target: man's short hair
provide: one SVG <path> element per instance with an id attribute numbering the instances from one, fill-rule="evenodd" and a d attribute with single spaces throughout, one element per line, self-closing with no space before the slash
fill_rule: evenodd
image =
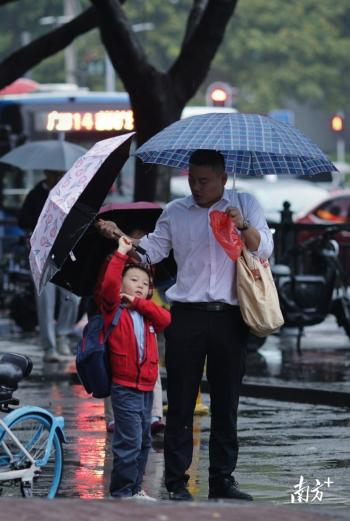
<path id="1" fill-rule="evenodd" d="M 225 161 L 223 155 L 219 151 L 208 149 L 197 149 L 191 154 L 189 161 L 189 165 L 200 166 L 209 166 L 217 173 L 222 175 L 225 171 Z"/>

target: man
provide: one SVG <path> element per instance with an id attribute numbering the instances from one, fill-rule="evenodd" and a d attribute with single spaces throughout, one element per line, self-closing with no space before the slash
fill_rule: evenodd
<path id="1" fill-rule="evenodd" d="M 72 358 L 68 335 L 71 333 L 77 318 L 79 302 L 80 299 L 66 290 L 58 287 L 51 283 L 47 283 L 40 295 L 36 294 L 36 299 L 40 339 L 44 352 L 44 361 L 50 363 L 55 362 L 66 361 Z M 39 182 L 28 194 L 24 202 L 19 216 L 18 223 L 20 227 L 27 231 L 29 237 L 33 231 L 50 191 L 62 177 L 63 173 L 62 171 L 45 170 L 45 179 Z M 56 299 L 58 295 L 59 301 L 59 312 L 56 324 L 55 322 L 55 315 Z"/>
<path id="2" fill-rule="evenodd" d="M 227 212 L 237 227 L 248 249 L 267 259 L 273 251 L 272 236 L 262 211 L 256 200 L 248 194 L 240 194 L 240 198 L 232 191 L 224 189 L 227 179 L 223 155 L 212 150 L 196 150 L 189 160 L 189 184 L 193 195 L 168 203 L 158 221 L 154 232 L 140 240 L 139 245 L 146 250 L 152 263 L 160 262 L 173 249 L 178 269 L 176 284 L 167 291 L 167 295 L 172 301 L 172 322 L 165 332 L 168 408 L 165 436 L 165 481 L 170 500 L 192 500 L 187 487 L 188 475 L 186 471 L 191 466 L 193 447 L 193 415 L 198 391 L 206 359 L 211 402 L 211 429 L 209 445 L 209 499 L 240 499 L 251 500 L 251 496 L 240 490 L 232 474 L 236 466 L 238 452 L 237 429 L 237 413 L 241 380 L 243 376 L 248 330 L 242 318 L 236 294 L 235 281 L 235 266 L 213 235 L 210 225 L 209 213 L 214 209 Z M 120 233 L 115 224 L 110 222 L 100 222 L 99 227 L 103 235 L 111 237 Z"/>

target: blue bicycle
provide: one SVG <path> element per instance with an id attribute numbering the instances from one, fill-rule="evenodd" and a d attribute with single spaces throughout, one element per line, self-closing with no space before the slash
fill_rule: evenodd
<path id="1" fill-rule="evenodd" d="M 63 452 L 62 445 L 65 441 L 63 417 L 55 417 L 45 409 L 33 406 L 24 406 L 14 410 L 20 401 L 12 396 L 17 387 L 18 382 L 30 374 L 32 367 L 31 358 L 17 354 L 9 353 L 0 355 L 0 412 L 5 414 L 0 418 L 0 496 L 13 496 L 54 498 L 59 488 L 63 471 Z"/>

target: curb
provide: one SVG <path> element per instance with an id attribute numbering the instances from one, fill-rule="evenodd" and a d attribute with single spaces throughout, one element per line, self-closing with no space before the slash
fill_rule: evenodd
<path id="1" fill-rule="evenodd" d="M 263 376 L 258 383 L 255 376 L 250 382 L 250 377 L 246 377 L 241 388 L 241 396 L 292 402 L 341 407 L 350 407 L 350 391 L 345 391 L 333 390 L 329 388 L 321 388 L 321 382 L 315 386 L 302 382 L 287 384 L 276 382 L 264 382 Z M 70 382 L 74 385 L 81 385 L 80 381 L 76 372 L 74 361 L 68 364 L 47 364 L 43 365 L 41 357 L 38 357 L 36 353 L 29 352 L 34 364 L 34 370 L 27 381 L 41 383 Z M 204 375 L 201 384 L 201 391 L 206 393 L 209 392 L 209 383 Z M 167 378 L 165 368 L 160 368 L 163 388 L 166 389 L 167 385 Z M 2 352 L 16 351 L 16 348 L 9 343 L 10 345 L 3 345 Z"/>
<path id="2" fill-rule="evenodd" d="M 288 385 L 283 385 L 260 383 L 254 383 L 244 382 L 241 388 L 241 396 L 298 403 L 308 403 L 318 405 L 322 405 L 340 407 L 350 407 L 350 392 L 337 391 L 308 387 Z M 50 383 L 64 381 L 70 382 L 74 385 L 82 385 L 76 372 L 58 373 L 56 372 L 43 374 L 35 373 L 29 377 L 29 381 L 43 383 L 47 382 Z M 201 392 L 205 393 L 209 393 L 209 384 L 204 376 L 201 383 Z M 167 387 L 167 378 L 165 373 L 165 369 L 161 368 L 161 375 L 162 384 L 164 391 Z"/>
<path id="3" fill-rule="evenodd" d="M 350 392 L 334 391 L 315 388 L 297 386 L 283 385 L 274 385 L 262 383 L 248 383 L 242 383 L 241 392 L 241 396 L 293 402 L 342 407 L 350 407 Z M 201 392 L 209 393 L 209 383 L 204 376 L 201 383 Z M 161 369 L 161 376 L 163 389 L 166 389 L 167 380 L 165 370 Z"/>

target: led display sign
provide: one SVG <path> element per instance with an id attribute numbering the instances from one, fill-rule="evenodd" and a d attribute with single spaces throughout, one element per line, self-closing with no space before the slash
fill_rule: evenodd
<path id="1" fill-rule="evenodd" d="M 111 131 L 130 131 L 134 129 L 134 120 L 132 110 L 127 109 L 123 110 L 117 110 L 81 111 L 77 112 L 59 111 L 55 110 L 47 113 L 42 112 L 35 115 L 35 129 L 41 131 L 45 130 L 51 132 L 55 131 L 70 132 L 88 132 L 92 131 L 96 132 Z"/>

